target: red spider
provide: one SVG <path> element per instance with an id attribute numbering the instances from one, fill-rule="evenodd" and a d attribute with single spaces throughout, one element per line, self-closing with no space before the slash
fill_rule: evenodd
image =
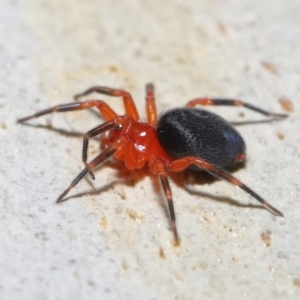
<path id="1" fill-rule="evenodd" d="M 96 107 L 104 119 L 104 123 L 87 132 L 84 136 L 82 158 L 85 167 L 66 190 L 58 197 L 57 202 L 62 202 L 64 198 L 75 185 L 88 173 L 94 179 L 93 169 L 111 156 L 124 162 L 127 169 L 132 170 L 142 168 L 147 164 L 150 169 L 151 173 L 160 177 L 164 192 L 167 199 L 171 222 L 171 226 L 176 243 L 179 244 L 179 237 L 177 230 L 172 196 L 167 173 L 174 172 L 180 172 L 190 167 L 207 171 L 216 177 L 224 179 L 245 191 L 260 202 L 266 209 L 278 216 L 284 215 L 268 203 L 247 186 L 224 170 L 245 159 L 245 144 L 239 133 L 225 120 L 219 116 L 210 112 L 194 108 L 197 105 L 215 105 L 242 106 L 268 116 L 279 118 L 287 117 L 286 115 L 270 113 L 252 105 L 238 100 L 198 98 L 188 102 L 185 108 L 179 108 L 168 111 L 157 120 L 153 84 L 146 84 L 146 99 L 147 123 L 141 122 L 136 107 L 130 94 L 123 90 L 99 86 L 93 87 L 82 93 L 75 96 L 76 100 L 81 97 L 94 92 L 116 97 L 122 97 L 125 108 L 125 115 L 119 116 L 104 102 L 100 100 L 89 100 L 81 102 L 59 105 L 39 112 L 35 114 L 18 120 L 19 123 L 53 112 L 62 112 L 88 109 Z M 91 161 L 87 162 L 88 139 L 100 135 L 103 151 Z"/>

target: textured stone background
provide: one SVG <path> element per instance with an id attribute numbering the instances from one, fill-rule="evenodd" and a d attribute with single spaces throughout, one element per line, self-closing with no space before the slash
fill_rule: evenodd
<path id="1" fill-rule="evenodd" d="M 163 1 L 110 0 L 72 1 L 45 0 L 13 1 L 3 0 L 0 4 L 0 137 L 1 144 L 0 185 L 1 244 L 0 249 L 0 299 L 295 299 L 300 297 L 300 242 L 299 237 L 300 215 L 299 187 L 300 129 L 299 103 L 300 79 L 300 12 L 299 1 L 241 1 L 234 0 L 222 1 Z M 122 88 L 131 92 L 142 115 L 144 115 L 144 85 L 150 81 L 155 83 L 158 109 L 162 111 L 175 106 L 181 106 L 194 97 L 207 96 L 239 98 L 274 112 L 285 112 L 278 98 L 286 96 L 295 106 L 288 119 L 274 122 L 250 122 L 266 120 L 264 116 L 239 108 L 212 108 L 230 121 L 247 123 L 237 127 L 248 144 L 248 164 L 233 173 L 285 214 L 285 218 L 275 217 L 260 207 L 256 201 L 242 191 L 222 181 L 201 180 L 201 176 L 187 175 L 188 189 L 183 188 L 183 176 L 173 176 L 172 186 L 182 244 L 174 248 L 164 199 L 158 181 L 147 176 L 122 172 L 108 164 L 96 172 L 96 182 L 84 180 L 71 192 L 71 200 L 57 206 L 54 201 L 82 168 L 81 157 L 82 134 L 102 122 L 92 111 L 46 116 L 24 125 L 16 124 L 16 119 L 56 104 L 72 102 L 72 95 L 96 84 Z M 121 100 L 94 95 L 107 101 L 120 113 L 123 109 Z M 98 152 L 98 145 L 92 143 L 91 156 Z"/>

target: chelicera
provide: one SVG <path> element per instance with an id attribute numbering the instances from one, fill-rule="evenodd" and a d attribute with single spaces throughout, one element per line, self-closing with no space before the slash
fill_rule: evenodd
<path id="1" fill-rule="evenodd" d="M 288 116 L 284 114 L 271 113 L 240 100 L 199 98 L 189 101 L 184 108 L 176 108 L 168 111 L 157 118 L 153 84 L 146 84 L 146 102 L 147 122 L 141 122 L 139 115 L 131 95 L 124 90 L 98 86 L 93 87 L 80 94 L 74 96 L 75 100 L 94 92 L 115 97 L 122 97 L 125 109 L 125 114 L 120 116 L 106 103 L 101 100 L 91 100 L 59 105 L 43 110 L 32 115 L 18 120 L 19 123 L 48 114 L 55 112 L 64 112 L 97 108 L 105 122 L 84 134 L 83 143 L 82 159 L 85 167 L 62 194 L 58 197 L 57 202 L 61 202 L 73 187 L 88 173 L 94 181 L 93 169 L 112 156 L 116 159 L 124 162 L 126 168 L 130 170 L 139 169 L 147 165 L 153 175 L 159 176 L 168 205 L 172 229 L 176 243 L 179 244 L 179 237 L 176 225 L 175 213 L 172 194 L 168 178 L 168 174 L 172 172 L 180 172 L 188 168 L 197 168 L 208 172 L 218 178 L 224 179 L 243 190 L 257 200 L 268 210 L 275 215 L 284 216 L 281 212 L 272 206 L 246 185 L 225 170 L 234 166 L 245 159 L 245 143 L 240 134 L 223 118 L 211 112 L 196 108 L 197 105 L 212 105 L 241 106 L 269 117 L 282 118 Z M 89 162 L 87 158 L 89 139 L 100 135 L 102 152 Z"/>

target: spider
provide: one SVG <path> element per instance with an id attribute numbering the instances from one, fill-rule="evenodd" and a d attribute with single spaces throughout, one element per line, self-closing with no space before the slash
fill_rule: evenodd
<path id="1" fill-rule="evenodd" d="M 159 176 L 168 205 L 171 228 L 177 245 L 180 241 L 176 223 L 175 212 L 172 194 L 168 178 L 168 172 L 180 172 L 188 168 L 197 168 L 207 172 L 218 178 L 223 179 L 240 188 L 257 200 L 268 210 L 275 215 L 283 217 L 282 213 L 267 202 L 246 185 L 225 170 L 246 159 L 245 148 L 245 142 L 241 136 L 231 124 L 221 117 L 208 111 L 194 107 L 198 105 L 211 105 L 242 106 L 269 117 L 278 118 L 284 118 L 288 115 L 268 112 L 260 108 L 239 100 L 223 99 L 197 98 L 188 102 L 184 108 L 176 108 L 168 111 L 157 118 L 154 90 L 154 85 L 150 83 L 146 85 L 146 102 L 147 122 L 141 122 L 140 118 L 131 94 L 124 90 L 100 86 L 94 86 L 82 93 L 75 95 L 74 98 L 77 102 L 59 105 L 43 110 L 24 118 L 17 120 L 18 124 L 54 112 L 64 112 L 97 108 L 105 122 L 85 133 L 83 139 L 82 160 L 85 167 L 59 197 L 56 202 L 62 202 L 69 191 L 88 173 L 94 181 L 93 169 L 112 156 L 116 159 L 124 162 L 126 168 L 130 170 L 139 169 L 147 165 L 153 175 Z M 125 114 L 120 116 L 106 103 L 101 100 L 90 100 L 78 102 L 78 99 L 93 92 L 122 98 L 125 109 Z M 87 158 L 89 139 L 100 135 L 102 152 L 89 162 Z"/>

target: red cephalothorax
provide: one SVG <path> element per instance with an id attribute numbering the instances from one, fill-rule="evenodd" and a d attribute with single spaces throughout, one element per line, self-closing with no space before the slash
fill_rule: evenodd
<path id="1" fill-rule="evenodd" d="M 93 169 L 111 156 L 122 161 L 129 170 L 139 169 L 147 165 L 152 174 L 160 177 L 164 192 L 167 199 L 172 229 L 176 244 L 180 243 L 177 231 L 172 195 L 168 178 L 168 173 L 182 171 L 188 168 L 194 168 L 206 171 L 218 178 L 224 179 L 242 189 L 256 199 L 267 209 L 275 215 L 282 216 L 284 215 L 268 203 L 251 189 L 227 172 L 226 169 L 245 159 L 245 144 L 243 139 L 237 131 L 225 120 L 219 116 L 210 112 L 195 108 L 196 105 L 215 105 L 242 106 L 267 116 L 275 118 L 283 118 L 287 115 L 270 113 L 252 105 L 238 100 L 198 98 L 188 102 L 185 108 L 179 108 L 168 111 L 157 120 L 153 84 L 146 84 L 146 101 L 147 123 L 142 123 L 131 95 L 127 91 L 99 86 L 93 87 L 82 93 L 75 96 L 75 100 L 93 92 L 116 97 L 122 97 L 125 109 L 125 116 L 119 116 L 104 102 L 100 100 L 90 100 L 60 105 L 41 111 L 35 114 L 18 120 L 19 123 L 47 114 L 55 112 L 63 112 L 89 109 L 94 107 L 98 109 L 105 122 L 89 131 L 84 135 L 82 157 L 85 167 L 64 192 L 58 197 L 57 202 L 61 202 L 71 189 L 88 173 L 94 180 Z M 87 156 L 89 139 L 100 135 L 102 152 L 89 162 Z"/>
<path id="2" fill-rule="evenodd" d="M 119 160 L 124 161 L 126 167 L 130 170 L 138 169 L 143 167 L 148 164 L 153 174 L 158 175 L 164 175 L 161 173 L 157 173 L 155 166 L 155 161 L 160 160 L 166 163 L 170 162 L 172 158 L 168 156 L 159 143 L 157 136 L 156 130 L 153 126 L 146 123 L 136 122 L 129 118 L 124 120 L 124 124 L 111 130 L 108 137 L 104 142 L 111 147 L 121 136 L 126 137 L 126 141 L 122 147 L 121 147 L 115 152 L 114 157 Z"/>

